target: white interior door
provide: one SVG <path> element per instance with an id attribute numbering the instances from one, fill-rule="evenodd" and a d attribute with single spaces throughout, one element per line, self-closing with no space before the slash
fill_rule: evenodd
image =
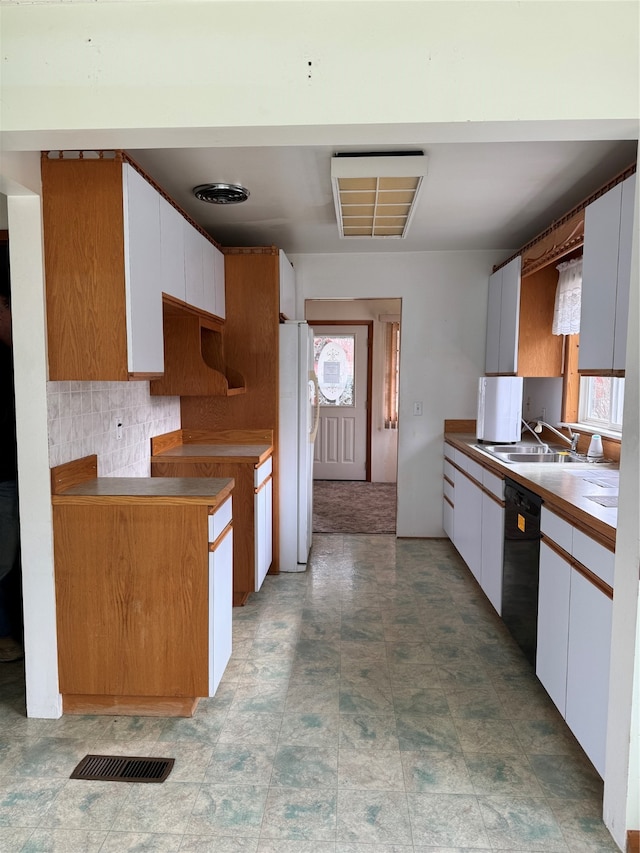
<path id="1" fill-rule="evenodd" d="M 348 480 L 366 480 L 367 426 L 368 325 L 314 327 L 314 366 L 318 380 L 320 399 L 320 412 L 319 427 L 314 449 L 313 479 Z"/>

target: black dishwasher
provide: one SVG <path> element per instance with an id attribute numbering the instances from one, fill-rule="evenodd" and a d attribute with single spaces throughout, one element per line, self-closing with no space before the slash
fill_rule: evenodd
<path id="1" fill-rule="evenodd" d="M 512 480 L 505 478 L 505 522 L 502 595 L 502 619 L 530 663 L 535 666 L 537 631 L 541 498 Z"/>

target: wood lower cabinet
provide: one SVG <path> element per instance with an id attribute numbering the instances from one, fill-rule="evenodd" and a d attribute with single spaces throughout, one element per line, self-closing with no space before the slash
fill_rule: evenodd
<path id="1" fill-rule="evenodd" d="M 234 478 L 233 606 L 243 606 L 251 593 L 258 591 L 273 562 L 272 431 L 224 431 L 214 433 L 181 430 L 152 439 L 151 477 L 193 477 Z M 253 434 L 253 443 L 239 444 L 238 439 L 242 437 L 249 443 Z M 263 443 L 257 445 L 258 437 Z"/>
<path id="2" fill-rule="evenodd" d="M 233 484 L 230 480 L 156 481 L 151 486 L 149 478 L 104 478 L 73 488 L 53 497 L 54 547 L 60 690 L 65 713 L 105 713 L 191 716 L 199 698 L 214 694 L 231 652 L 231 610 L 232 542 L 230 490 Z M 220 512 L 222 529 L 214 540 L 212 522 Z M 126 494 L 107 493 L 115 489 Z M 185 499 L 184 490 L 192 493 Z"/>

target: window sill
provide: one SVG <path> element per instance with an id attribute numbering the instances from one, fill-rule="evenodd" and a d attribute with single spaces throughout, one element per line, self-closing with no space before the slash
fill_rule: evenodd
<path id="1" fill-rule="evenodd" d="M 622 433 L 604 428 L 599 428 L 592 424 L 574 423 L 567 423 L 565 425 L 570 427 L 574 432 L 578 432 L 582 435 L 588 434 L 592 435 L 596 434 L 615 442 L 621 443 Z"/>

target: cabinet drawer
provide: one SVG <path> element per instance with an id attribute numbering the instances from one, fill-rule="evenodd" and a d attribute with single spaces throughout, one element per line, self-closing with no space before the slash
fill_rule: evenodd
<path id="1" fill-rule="evenodd" d="M 468 456 L 458 449 L 454 448 L 454 461 L 458 467 L 467 472 L 468 462 L 470 461 Z"/>
<path id="2" fill-rule="evenodd" d="M 445 459 L 448 459 L 455 462 L 455 450 L 453 446 L 445 442 L 444 447 L 444 455 Z"/>
<path id="3" fill-rule="evenodd" d="M 466 469 L 470 476 L 474 478 L 478 483 L 482 483 L 483 479 L 484 468 L 480 464 L 473 460 L 468 459 L 467 464 L 467 469 Z"/>
<path id="4" fill-rule="evenodd" d="M 455 480 L 455 469 L 449 460 L 445 459 L 444 464 L 444 476 L 454 483 Z"/>
<path id="5" fill-rule="evenodd" d="M 482 484 L 484 488 L 496 497 L 502 500 L 504 496 L 504 482 L 502 478 L 483 468 L 482 477 Z"/>
<path id="6" fill-rule="evenodd" d="M 232 499 L 230 496 L 213 514 L 209 516 L 209 542 L 214 543 L 228 524 L 232 521 Z"/>
<path id="7" fill-rule="evenodd" d="M 614 553 L 577 528 L 573 530 L 573 548 L 572 553 L 573 557 L 611 587 L 614 585 L 614 565 L 615 557 Z"/>
<path id="8" fill-rule="evenodd" d="M 452 484 L 446 480 L 443 481 L 444 486 L 443 490 L 444 492 L 444 496 L 449 499 L 449 501 L 453 504 L 455 503 L 454 499 L 454 495 L 455 491 Z"/>
<path id="9" fill-rule="evenodd" d="M 574 529 L 569 523 L 549 510 L 543 505 L 541 513 L 541 531 L 569 554 L 572 554 Z"/>
<path id="10" fill-rule="evenodd" d="M 270 457 L 254 470 L 254 485 L 257 489 L 272 472 L 272 457 Z"/>

